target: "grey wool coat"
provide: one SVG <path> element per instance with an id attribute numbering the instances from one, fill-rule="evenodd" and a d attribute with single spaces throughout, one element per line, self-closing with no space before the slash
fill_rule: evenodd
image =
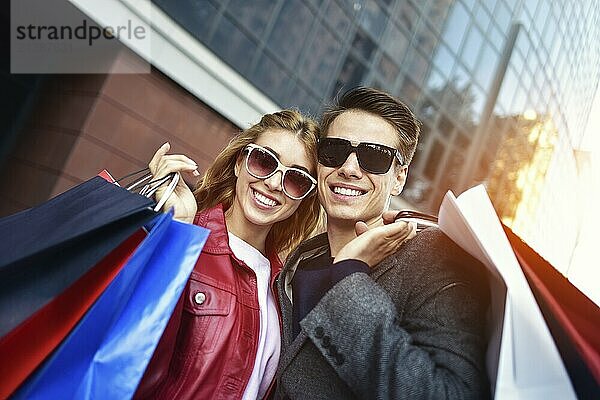
<path id="1" fill-rule="evenodd" d="M 292 338 L 292 323 L 291 284 L 294 273 L 306 260 L 324 254 L 329 246 L 326 234 L 319 235 L 302 243 L 288 259 L 277 282 L 283 320 L 282 345 L 275 398 L 290 399 L 486 399 L 491 395 L 485 369 L 485 323 L 488 304 L 488 286 L 483 266 L 460 248 L 438 229 L 430 228 L 421 232 L 398 251 L 373 268 L 369 274 L 353 273 L 331 288 L 312 311 L 300 322 L 301 332 L 296 338 Z"/>

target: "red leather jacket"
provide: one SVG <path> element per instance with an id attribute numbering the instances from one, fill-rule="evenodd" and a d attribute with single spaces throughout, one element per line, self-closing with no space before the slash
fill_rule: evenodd
<path id="1" fill-rule="evenodd" d="M 228 236 L 222 205 L 197 213 L 193 224 L 211 229 L 210 234 L 172 317 L 169 322 L 138 388 L 135 397 L 158 399 L 241 399 L 252 372 L 256 356 L 260 322 L 258 299 L 256 291 L 256 277 L 253 271 L 233 255 L 228 243 Z M 274 278 L 281 269 L 282 265 L 278 257 L 274 255 L 269 257 L 271 264 L 271 288 L 274 289 Z"/>

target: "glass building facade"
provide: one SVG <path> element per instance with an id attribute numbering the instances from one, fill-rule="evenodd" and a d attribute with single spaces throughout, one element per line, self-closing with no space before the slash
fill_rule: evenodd
<path id="1" fill-rule="evenodd" d="M 296 107 L 315 116 L 339 91 L 358 85 L 379 87 L 397 96 L 410 105 L 423 123 L 422 132 L 403 198 L 422 211 L 436 212 L 445 192 L 450 189 L 457 193 L 476 183 L 485 183 L 500 218 L 531 244 L 548 247 L 548 258 L 557 265 L 564 264 L 563 255 L 552 254 L 549 219 L 561 214 L 568 219 L 568 206 L 575 203 L 577 169 L 573 151 L 580 143 L 600 77 L 600 8 L 594 0 L 270 0 L 152 0 L 155 4 L 200 42 L 281 107 Z"/>

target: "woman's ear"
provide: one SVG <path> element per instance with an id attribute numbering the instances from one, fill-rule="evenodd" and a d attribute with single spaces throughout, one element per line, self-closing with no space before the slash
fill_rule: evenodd
<path id="1" fill-rule="evenodd" d="M 234 173 L 237 179 L 238 176 L 239 178 L 239 173 L 242 166 L 243 158 L 243 153 L 239 153 L 237 157 L 236 162 L 234 166 Z"/>

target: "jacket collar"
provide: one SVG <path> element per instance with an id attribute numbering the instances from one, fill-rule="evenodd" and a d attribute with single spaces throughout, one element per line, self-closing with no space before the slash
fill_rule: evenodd
<path id="1" fill-rule="evenodd" d="M 240 264 L 245 264 L 240 260 L 236 258 L 229 245 L 229 238 L 222 203 L 215 206 L 201 211 L 197 213 L 194 219 L 194 224 L 209 229 L 210 233 L 202 252 L 210 254 L 226 254 L 231 256 Z M 271 278 L 272 282 L 282 267 L 282 263 L 277 254 L 269 249 L 269 244 L 267 244 L 267 256 L 271 265 Z"/>
<path id="2" fill-rule="evenodd" d="M 194 220 L 194 224 L 206 228 L 210 230 L 210 234 L 203 249 L 203 252 L 211 254 L 233 254 L 229 246 L 228 234 L 224 214 L 223 208 L 221 204 L 217 204 L 216 206 L 201 211 L 197 213 Z"/>

